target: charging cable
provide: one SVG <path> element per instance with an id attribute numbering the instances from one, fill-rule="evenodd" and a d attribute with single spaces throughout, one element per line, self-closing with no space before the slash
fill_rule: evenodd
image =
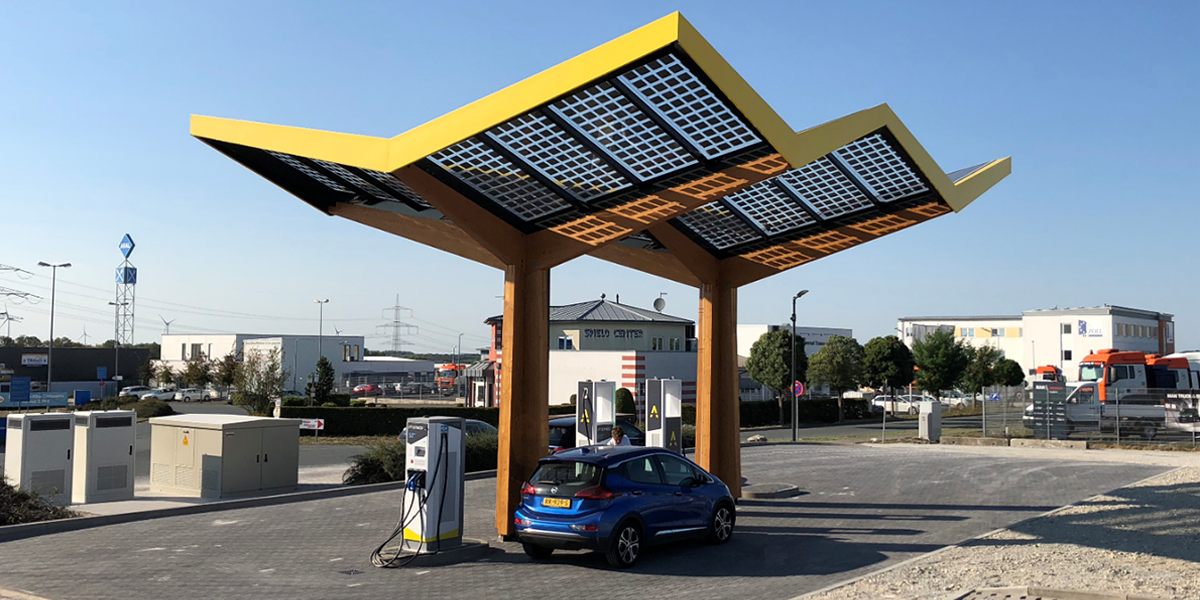
<path id="1" fill-rule="evenodd" d="M 400 561 L 403 547 L 403 532 L 423 513 L 427 513 L 426 506 L 430 491 L 440 478 L 442 485 L 442 492 L 439 504 L 438 522 L 435 529 L 435 538 L 439 543 L 435 554 L 440 552 L 441 512 L 444 508 L 445 494 L 448 484 L 448 478 L 441 468 L 443 457 L 448 462 L 448 435 L 443 432 L 439 452 L 432 477 L 427 481 L 422 493 L 418 492 L 415 484 L 422 471 L 415 471 L 408 479 L 402 491 L 400 516 L 393 530 L 387 539 L 371 553 L 371 562 L 373 566 L 381 568 L 399 568 L 408 565 L 428 546 L 423 538 L 417 551 Z M 407 515 L 408 507 L 407 496 L 410 492 L 419 495 L 412 515 Z M 402 539 L 401 543 L 390 556 L 384 556 L 385 548 L 398 537 Z"/>

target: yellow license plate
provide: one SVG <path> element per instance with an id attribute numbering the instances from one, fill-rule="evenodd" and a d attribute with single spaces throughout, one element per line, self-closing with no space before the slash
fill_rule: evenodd
<path id="1" fill-rule="evenodd" d="M 549 507 L 570 508 L 571 504 L 571 500 L 566 498 L 542 498 L 542 505 Z"/>

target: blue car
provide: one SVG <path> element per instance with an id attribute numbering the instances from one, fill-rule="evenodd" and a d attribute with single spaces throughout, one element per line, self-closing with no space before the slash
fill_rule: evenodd
<path id="1" fill-rule="evenodd" d="M 567 450 L 540 460 L 538 468 L 522 489 L 523 503 L 515 514 L 517 534 L 526 554 L 535 559 L 547 559 L 555 549 L 588 549 L 603 553 L 612 567 L 627 568 L 635 564 L 645 546 L 692 536 L 703 537 L 716 544 L 726 543 L 732 535 L 736 516 L 734 500 L 725 484 L 683 456 L 665 449 L 630 446 L 589 446 Z"/>

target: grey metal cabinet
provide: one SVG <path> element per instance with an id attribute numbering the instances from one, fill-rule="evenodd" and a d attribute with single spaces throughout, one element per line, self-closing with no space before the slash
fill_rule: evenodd
<path id="1" fill-rule="evenodd" d="M 152 418 L 151 492 L 202 497 L 232 497 L 294 490 L 298 484 L 299 434 L 300 420 L 213 414 L 192 414 Z"/>

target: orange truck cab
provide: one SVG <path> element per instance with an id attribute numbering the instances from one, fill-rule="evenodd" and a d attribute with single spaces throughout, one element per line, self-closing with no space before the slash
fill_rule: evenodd
<path id="1" fill-rule="evenodd" d="M 1085 357 L 1079 364 L 1079 382 L 1095 382 L 1099 401 L 1104 402 L 1114 399 L 1116 393 L 1145 393 L 1150 389 L 1187 389 L 1191 384 L 1188 359 L 1180 357 L 1166 357 L 1134 351 L 1121 351 L 1114 349 L 1105 349 Z"/>
<path id="2" fill-rule="evenodd" d="M 1049 365 L 1036 367 L 1035 376 L 1035 381 L 1064 382 L 1061 369 L 1055 366 Z"/>

